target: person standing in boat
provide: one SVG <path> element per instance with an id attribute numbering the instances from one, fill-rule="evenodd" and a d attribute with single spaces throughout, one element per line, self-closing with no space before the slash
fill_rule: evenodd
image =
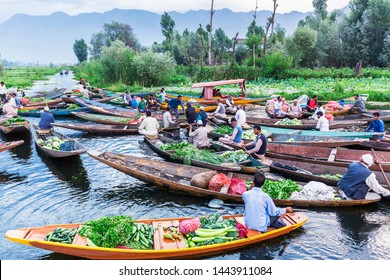
<path id="1" fill-rule="evenodd" d="M 192 131 L 192 125 L 189 126 L 189 136 L 190 142 L 194 144 L 197 148 L 202 148 L 211 146 L 210 145 L 210 141 L 208 137 L 208 131 L 205 124 L 204 126 L 203 124 L 194 131 Z"/>
<path id="2" fill-rule="evenodd" d="M 177 95 L 179 96 L 177 98 L 173 98 L 168 102 L 168 106 L 172 109 L 171 110 L 175 112 L 176 119 L 179 119 L 179 111 L 178 107 L 181 106 L 183 112 L 185 111 L 181 95 Z"/>
<path id="3" fill-rule="evenodd" d="M 226 135 L 223 137 L 219 138 L 219 141 L 225 144 L 241 144 L 242 140 L 242 136 L 243 132 L 242 128 L 239 122 L 234 118 L 231 119 L 231 124 L 233 127 L 233 131 L 231 135 Z"/>
<path id="4" fill-rule="evenodd" d="M 390 191 L 381 186 L 377 180 L 375 175 L 369 168 L 375 163 L 373 158 L 371 154 L 366 154 L 361 157 L 359 162 L 354 162 L 349 165 L 347 171 L 340 180 L 337 184 L 341 191 L 340 193 L 344 198 L 357 200 L 362 199 L 369 199 L 371 200 L 380 199 L 380 195 L 386 196 L 390 196 Z"/>
<path id="5" fill-rule="evenodd" d="M 3 80 L 0 84 L 0 96 L 1 100 L 0 101 L 2 101 L 4 103 L 6 99 L 7 88 L 6 87 L 4 82 Z"/>
<path id="6" fill-rule="evenodd" d="M 319 111 L 317 114 L 318 121 L 317 122 L 316 129 L 320 131 L 329 131 L 329 121 L 324 115 L 322 111 Z"/>
<path id="7" fill-rule="evenodd" d="M 384 133 L 384 122 L 378 117 L 380 117 L 380 113 L 378 112 L 374 112 L 373 115 L 373 119 L 370 124 L 365 130 L 367 132 L 373 130 L 375 133 Z M 375 136 L 375 140 L 378 142 L 380 142 L 383 137 L 383 134 L 381 135 Z"/>
<path id="8" fill-rule="evenodd" d="M 194 107 L 189 103 L 186 104 L 187 108 L 185 112 L 185 113 L 187 120 L 188 124 L 194 124 L 196 119 L 198 116 L 198 114 L 196 112 Z"/>
<path id="9" fill-rule="evenodd" d="M 366 109 L 366 108 L 364 100 L 357 94 L 354 95 L 355 102 L 351 108 L 351 110 L 356 111 L 360 113 L 368 111 Z"/>
<path id="10" fill-rule="evenodd" d="M 291 207 L 282 208 L 276 207 L 273 201 L 270 196 L 262 191 L 262 187 L 266 179 L 263 173 L 258 172 L 254 176 L 252 184 L 253 184 L 252 189 L 243 193 L 242 196 L 245 205 L 244 216 L 244 220 L 245 224 L 249 229 L 256 230 L 263 233 L 267 232 L 267 227 L 278 228 L 286 226 L 285 222 L 280 218 L 286 213 L 291 213 L 293 212 Z"/>
<path id="11" fill-rule="evenodd" d="M 308 100 L 307 104 L 306 109 L 308 112 L 314 112 L 316 108 L 317 102 L 317 95 L 313 95 L 313 97 L 312 98 Z"/>
<path id="12" fill-rule="evenodd" d="M 254 128 L 254 133 L 256 136 L 255 140 L 249 143 L 244 145 L 245 151 L 245 152 L 253 157 L 253 158 L 258 159 L 264 159 L 266 151 L 267 145 L 267 139 L 265 135 L 261 132 L 261 126 L 259 125 L 254 125 L 253 130 Z"/>
<path id="13" fill-rule="evenodd" d="M 242 105 L 238 105 L 237 108 L 238 109 L 235 115 L 235 118 L 236 120 L 240 125 L 241 126 L 245 125 L 246 121 L 246 114 L 244 110 L 243 109 Z"/>
<path id="14" fill-rule="evenodd" d="M 50 110 L 48 106 L 46 106 L 41 114 L 41 118 L 39 123 L 38 126 L 39 128 L 44 130 L 48 130 L 52 129 L 52 127 L 51 123 L 55 123 L 55 121 L 54 117 L 52 113 L 50 113 Z"/>
<path id="15" fill-rule="evenodd" d="M 150 116 L 152 115 L 151 111 L 147 111 L 146 114 L 147 117 L 144 119 L 139 127 L 139 133 L 143 135 L 153 137 L 153 136 L 157 136 L 159 127 L 159 124 L 156 118 Z"/>
<path id="16" fill-rule="evenodd" d="M 129 90 L 126 90 L 125 94 L 124 95 L 124 102 L 129 105 L 132 105 L 130 104 L 131 102 L 131 96 Z"/>
<path id="17" fill-rule="evenodd" d="M 178 123 L 173 121 L 172 118 L 170 111 L 170 107 L 169 106 L 166 108 L 166 112 L 164 112 L 163 117 L 163 122 L 164 128 L 175 127 L 179 124 Z"/>
<path id="18" fill-rule="evenodd" d="M 156 94 L 157 99 L 158 97 L 158 102 L 161 103 L 161 104 L 165 102 L 166 93 L 165 92 L 164 88 L 161 88 L 160 92 Z"/>

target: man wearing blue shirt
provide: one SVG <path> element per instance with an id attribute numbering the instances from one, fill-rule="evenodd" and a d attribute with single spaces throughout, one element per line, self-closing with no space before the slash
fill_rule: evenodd
<path id="1" fill-rule="evenodd" d="M 379 112 L 374 112 L 373 115 L 373 119 L 370 124 L 366 129 L 367 132 L 372 130 L 377 133 L 384 133 L 384 123 L 380 118 L 379 120 L 380 114 Z M 376 137 L 376 141 L 379 142 L 383 137 L 383 135 L 377 135 L 379 136 L 374 136 Z"/>
<path id="2" fill-rule="evenodd" d="M 250 229 L 259 231 L 263 233 L 267 231 L 267 227 L 280 228 L 287 225 L 280 219 L 280 216 L 284 214 L 293 212 L 291 207 L 281 208 L 276 207 L 273 201 L 268 194 L 264 193 L 261 188 L 265 181 L 265 174 L 258 172 L 254 176 L 252 189 L 243 193 L 242 197 L 245 204 L 244 219 L 246 226 Z"/>
<path id="3" fill-rule="evenodd" d="M 48 130 L 52 128 L 52 127 L 51 123 L 55 123 L 54 117 L 53 116 L 50 112 L 50 111 L 49 107 L 46 106 L 41 114 L 41 118 L 38 126 L 39 126 L 40 129 L 43 129 Z"/>
<path id="4" fill-rule="evenodd" d="M 174 111 L 176 116 L 176 120 L 180 119 L 179 118 L 179 111 L 178 106 L 180 105 L 184 113 L 184 105 L 181 98 L 183 97 L 180 95 L 179 94 L 177 98 L 173 98 L 169 100 L 168 105 L 171 109 L 171 111 Z"/>

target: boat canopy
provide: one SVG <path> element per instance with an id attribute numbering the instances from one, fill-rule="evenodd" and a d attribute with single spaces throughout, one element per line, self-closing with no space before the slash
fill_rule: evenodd
<path id="1" fill-rule="evenodd" d="M 213 99 L 213 88 L 216 86 L 218 86 L 230 84 L 238 84 L 241 89 L 243 95 L 244 93 L 245 95 L 245 79 L 236 79 L 234 80 L 226 80 L 209 82 L 199 83 L 193 84 L 191 88 L 198 88 L 203 87 L 204 89 L 204 99 Z"/>

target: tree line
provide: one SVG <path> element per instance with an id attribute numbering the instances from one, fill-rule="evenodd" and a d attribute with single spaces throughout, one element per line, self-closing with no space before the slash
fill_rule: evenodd
<path id="1" fill-rule="evenodd" d="M 201 23 L 195 31 L 186 29 L 182 32 L 176 31 L 174 19 L 166 12 L 161 16 L 160 27 L 165 40 L 156 42 L 148 49 L 140 45 L 130 25 L 117 22 L 105 23 L 101 32 L 92 35 L 89 48 L 84 39 L 76 40 L 73 46 L 74 52 L 80 63 L 88 60 L 89 55 L 91 63 L 99 64 L 103 71 L 123 69 L 123 73 L 112 74 L 112 80 L 127 82 L 138 80 L 147 85 L 165 82 L 174 78 L 175 73 L 198 78 L 203 78 L 201 71 L 211 72 L 206 68 L 212 66 L 214 72 L 223 71 L 222 78 L 240 74 L 255 79 L 259 76 L 279 79 L 288 76 L 289 69 L 331 67 L 354 67 L 358 62 L 365 67 L 390 67 L 390 0 L 350 0 L 348 15 L 341 11 L 327 12 L 327 0 L 312 0 L 314 12 L 299 22 L 298 27 L 292 35 L 286 37 L 286 30 L 275 21 L 279 1 L 273 0 L 273 10 L 264 27 L 257 24 L 256 17 L 258 6 L 257 0 L 252 20 L 243 39 L 238 33 L 230 39 L 222 28 L 213 29 L 212 19 L 219 15 L 213 8 L 214 0 L 211 0 L 210 21 L 205 27 Z M 153 74 L 147 72 L 152 68 L 156 69 Z M 157 68 L 165 73 L 159 74 Z M 154 79 L 154 75 L 160 76 Z"/>

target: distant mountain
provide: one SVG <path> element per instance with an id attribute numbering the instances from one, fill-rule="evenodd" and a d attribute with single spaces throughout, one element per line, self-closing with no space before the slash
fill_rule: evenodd
<path id="1" fill-rule="evenodd" d="M 116 21 L 129 24 L 132 28 L 142 46 L 149 46 L 156 42 L 162 42 L 163 38 L 160 25 L 161 15 L 143 10 L 127 10 L 115 9 L 104 13 L 85 13 L 73 16 L 60 12 L 53 13 L 49 16 L 34 16 L 19 14 L 0 24 L 0 32 L 2 39 L 0 46 L 1 58 L 10 61 L 30 62 L 35 63 L 73 63 L 78 62 L 73 52 L 73 44 L 76 39 L 84 38 L 89 45 L 91 34 L 101 31 L 103 24 Z M 233 37 L 239 31 L 239 38 L 244 38 L 248 27 L 253 19 L 253 12 L 234 12 L 228 9 L 222 9 L 215 12 L 213 20 L 214 30 L 221 27 L 229 37 Z M 169 12 L 176 23 L 175 29 L 181 32 L 186 28 L 192 31 L 196 30 L 200 24 L 205 27 L 209 21 L 209 11 L 201 10 L 197 11 L 190 11 L 185 13 Z M 308 13 L 294 12 L 276 15 L 276 22 L 286 29 L 287 34 L 292 34 L 296 28 L 299 21 L 304 18 Z M 263 26 L 270 15 L 271 11 L 258 11 L 257 16 L 257 23 Z"/>

